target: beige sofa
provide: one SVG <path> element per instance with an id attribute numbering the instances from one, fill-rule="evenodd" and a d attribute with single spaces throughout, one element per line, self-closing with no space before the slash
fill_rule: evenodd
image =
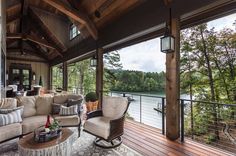
<path id="1" fill-rule="evenodd" d="M 36 128 L 41 126 L 45 124 L 47 119 L 47 115 L 52 113 L 52 103 L 62 104 L 65 103 L 68 99 L 72 99 L 77 100 L 84 98 L 80 95 L 68 94 L 60 94 L 62 95 L 48 96 L 27 96 L 21 97 L 17 99 L 9 98 L 3 99 L 6 101 L 1 104 L 0 103 L 0 108 L 13 108 L 19 106 L 24 106 L 22 117 L 23 121 L 20 123 L 8 124 L 10 125 L 2 126 L 0 128 L 0 143 L 4 142 L 13 138 L 14 138 L 33 132 Z M 57 119 L 62 127 L 78 127 L 78 134 L 80 131 L 81 118 L 78 115 L 64 116 L 55 115 L 54 118 Z"/>

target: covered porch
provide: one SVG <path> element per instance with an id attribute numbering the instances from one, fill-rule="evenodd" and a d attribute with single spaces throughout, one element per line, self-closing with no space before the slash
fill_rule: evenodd
<path id="1" fill-rule="evenodd" d="M 234 155 L 232 153 L 206 145 L 195 142 L 189 139 L 184 139 L 184 104 L 181 105 L 180 92 L 180 30 L 186 28 L 220 17 L 233 13 L 235 14 L 236 2 L 232 0 L 200 0 L 196 1 L 182 0 L 157 0 L 153 1 L 137 0 L 124 1 L 118 0 L 109 1 L 103 0 L 99 0 L 95 2 L 88 1 L 64 0 L 57 1 L 51 0 L 38 0 L 34 1 L 26 0 L 12 0 L 8 1 L 1 1 L 2 7 L 2 42 L 1 46 L 3 59 L 6 63 L 1 68 L 2 74 L 1 79 L 2 85 L 1 98 L 6 97 L 6 87 L 9 85 L 18 85 L 17 92 L 33 90 L 33 86 L 41 86 L 41 95 L 50 93 L 57 88 L 63 91 L 68 91 L 68 80 L 69 76 L 68 71 L 70 64 L 87 59 L 96 58 L 97 64 L 95 67 L 96 82 L 94 88 L 99 98 L 100 108 L 104 94 L 104 83 L 103 79 L 104 73 L 104 54 L 109 52 L 164 35 L 166 26 L 165 22 L 169 20 L 169 5 L 172 9 L 172 13 L 170 30 L 175 38 L 175 44 L 174 53 L 166 53 L 166 97 L 162 101 L 162 112 L 166 112 L 165 117 L 162 118 L 162 130 L 155 128 L 134 121 L 126 120 L 123 138 L 123 143 L 143 155 Z M 53 68 L 57 66 L 60 68 L 62 75 L 56 75 L 60 80 L 60 86 L 53 86 Z"/>

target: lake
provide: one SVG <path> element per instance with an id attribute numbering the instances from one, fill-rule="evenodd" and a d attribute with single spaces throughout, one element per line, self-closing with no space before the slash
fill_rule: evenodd
<path id="1" fill-rule="evenodd" d="M 154 110 L 154 108 L 160 108 L 161 110 L 161 105 L 162 99 L 154 96 L 165 97 L 165 95 L 163 94 L 154 94 L 156 95 L 150 94 L 142 94 L 139 95 L 136 93 L 130 93 L 125 95 L 132 97 L 134 100 L 135 101 L 131 101 L 128 111 L 129 116 L 133 118 L 134 120 L 151 126 L 157 128 L 162 129 L 162 113 L 158 112 L 159 111 Z M 111 92 L 113 93 L 109 95 L 116 96 L 124 96 L 120 93 Z M 188 98 L 189 100 L 189 96 L 187 95 L 181 95 L 181 98 Z M 152 96 L 153 97 L 148 97 L 148 96 Z M 141 99 L 140 96 L 140 95 L 141 95 Z M 141 114 L 140 112 L 141 109 Z"/>

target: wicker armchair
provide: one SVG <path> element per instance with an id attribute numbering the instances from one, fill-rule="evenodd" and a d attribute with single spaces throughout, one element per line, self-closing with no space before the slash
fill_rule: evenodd
<path id="1" fill-rule="evenodd" d="M 102 110 L 99 110 L 91 112 L 87 114 L 87 120 L 84 125 L 84 131 L 89 133 L 97 137 L 94 142 L 95 145 L 104 148 L 113 148 L 119 146 L 122 142 L 121 136 L 123 135 L 124 123 L 125 118 L 125 114 L 127 111 L 129 104 L 127 98 L 119 97 L 104 97 L 103 99 L 102 106 Z M 107 142 L 105 144 L 101 144 L 100 141 L 103 141 L 102 140 Z"/>

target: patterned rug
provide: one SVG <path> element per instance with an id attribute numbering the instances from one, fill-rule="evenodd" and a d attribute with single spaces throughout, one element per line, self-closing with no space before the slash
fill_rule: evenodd
<path id="1" fill-rule="evenodd" d="M 75 136 L 75 141 L 73 145 L 73 151 L 72 156 L 141 156 L 139 153 L 130 148 L 123 144 L 120 144 L 122 145 L 118 147 L 113 149 L 103 149 L 96 146 L 94 146 L 93 142 L 95 138 L 95 137 L 85 132 L 81 132 L 81 134 L 80 138 L 76 138 L 77 134 L 76 133 L 76 129 L 70 129 L 73 130 L 75 133 L 74 138 Z M 0 145 L 0 156 L 19 156 L 18 151 L 18 144 L 17 146 L 18 139 L 15 139 Z"/>

